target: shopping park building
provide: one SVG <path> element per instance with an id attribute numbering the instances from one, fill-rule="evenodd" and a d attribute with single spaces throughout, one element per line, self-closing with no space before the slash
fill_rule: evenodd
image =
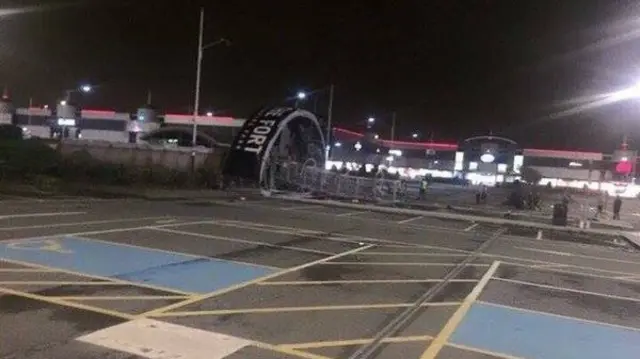
<path id="1" fill-rule="evenodd" d="M 457 178 L 469 180 L 472 184 L 484 184 L 492 186 L 497 183 L 510 182 L 520 178 L 522 170 L 527 167 L 537 170 L 542 176 L 541 184 L 557 187 L 588 188 L 594 190 L 600 190 L 629 197 L 636 197 L 640 192 L 640 186 L 635 186 L 635 179 L 637 152 L 628 149 L 624 143 L 619 150 L 615 150 L 610 153 L 575 151 L 566 150 L 521 148 L 514 140 L 498 136 L 475 136 L 456 143 L 382 140 L 372 133 L 360 133 L 336 127 L 333 132 L 333 142 L 331 150 L 331 161 L 327 162 L 327 168 L 344 168 L 354 170 L 363 165 L 369 169 L 377 165 L 391 173 L 396 173 L 405 178 L 419 178 L 426 175 L 443 178 Z"/>
<path id="2" fill-rule="evenodd" d="M 457 178 L 469 180 L 473 184 L 493 185 L 504 182 L 511 182 L 519 178 L 524 167 L 536 169 L 543 177 L 541 184 L 556 187 L 565 187 L 599 189 L 635 197 L 640 191 L 635 184 L 637 152 L 629 150 L 624 146 L 609 153 L 521 148 L 515 141 L 499 136 L 477 136 L 453 143 L 384 140 L 371 133 L 360 133 L 334 127 L 329 148 L 330 159 L 326 164 L 327 169 L 334 167 L 355 170 L 362 166 L 368 169 L 377 166 L 405 178 L 417 178 L 427 175 L 444 178 Z M 191 146 L 193 116 L 188 114 L 159 114 L 152 106 L 143 106 L 134 113 L 83 109 L 60 104 L 54 109 L 42 108 L 13 108 L 9 100 L 3 97 L 0 101 L 0 124 L 12 124 L 22 127 L 24 131 L 34 137 L 47 138 L 63 138 L 128 143 L 148 142 L 170 146 Z M 197 144 L 208 147 L 226 147 L 232 142 L 245 120 L 236 118 L 207 115 L 195 118 L 198 125 Z"/>

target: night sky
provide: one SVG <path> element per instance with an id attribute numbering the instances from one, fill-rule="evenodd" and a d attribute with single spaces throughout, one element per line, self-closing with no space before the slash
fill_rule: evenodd
<path id="1" fill-rule="evenodd" d="M 633 85 L 640 77 L 640 13 L 635 1 L 593 0 L 515 0 L 279 1 L 244 0 L 206 1 L 118 0 L 102 1 L 0 1 L 0 12 L 16 7 L 39 5 L 37 12 L 0 16 L 0 84 L 7 85 L 16 104 L 26 106 L 31 96 L 36 104 L 53 103 L 68 89 L 86 82 L 99 85 L 95 92 L 82 98 L 83 107 L 129 111 L 145 103 L 148 89 L 153 93 L 153 103 L 165 112 L 184 113 L 192 110 L 199 6 L 206 4 L 205 44 L 224 36 L 233 42 L 230 47 L 218 46 L 206 50 L 204 58 L 201 109 L 244 118 L 265 104 L 282 102 L 300 90 L 322 89 L 335 83 L 334 123 L 360 131 L 367 117 L 376 116 L 382 137 L 388 136 L 392 111 L 397 113 L 397 139 L 407 139 L 412 131 L 419 131 L 423 137 L 454 141 L 473 135 L 493 133 L 508 136 L 526 146 L 612 151 L 626 131 L 633 140 L 631 146 L 640 147 L 640 100 L 630 100 L 556 119 L 548 116 L 576 105 L 570 102 Z M 325 116 L 328 99 L 327 91 L 321 91 L 305 105 Z"/>

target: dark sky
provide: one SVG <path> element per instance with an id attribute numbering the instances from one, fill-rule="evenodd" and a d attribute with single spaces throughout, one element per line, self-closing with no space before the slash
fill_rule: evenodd
<path id="1" fill-rule="evenodd" d="M 224 37 L 233 41 L 232 46 L 207 49 L 203 63 L 202 108 L 244 118 L 266 103 L 277 103 L 301 89 L 310 90 L 336 84 L 334 122 L 357 131 L 369 115 L 378 118 L 381 133 L 388 133 L 391 113 L 397 111 L 397 135 L 401 138 L 418 129 L 426 138 L 432 131 L 435 138 L 457 140 L 475 134 L 504 134 L 527 146 L 612 150 L 625 131 L 640 141 L 640 106 L 634 100 L 551 120 L 546 116 L 567 108 L 560 105 L 569 100 L 627 87 L 640 79 L 640 13 L 634 1 L 597 0 L 517 0 L 277 1 L 247 0 L 173 1 L 154 0 L 16 1 L 0 0 L 0 9 L 34 5 L 44 6 L 41 11 L 0 17 L 0 83 L 7 83 L 17 105 L 26 105 L 31 95 L 36 103 L 54 103 L 64 90 L 88 82 L 100 85 L 96 92 L 84 98 L 85 107 L 132 110 L 146 101 L 147 88 L 152 90 L 154 104 L 168 112 L 186 112 L 192 109 L 199 5 L 206 4 L 205 43 Z M 328 96 L 321 91 L 317 104 L 318 112 L 325 116 Z"/>

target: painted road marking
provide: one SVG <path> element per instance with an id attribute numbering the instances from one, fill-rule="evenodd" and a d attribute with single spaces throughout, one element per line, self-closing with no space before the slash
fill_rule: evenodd
<path id="1" fill-rule="evenodd" d="M 26 285 L 24 286 L 33 285 L 61 286 L 71 285 L 69 286 L 122 286 L 122 284 L 114 282 L 106 281 L 32 281 L 16 280 L 14 281 L 0 281 L 0 286 L 15 285 Z"/>
<path id="2" fill-rule="evenodd" d="M 625 300 L 629 301 L 640 302 L 640 298 L 632 297 L 620 296 L 604 293 L 598 292 L 594 292 L 582 290 L 543 284 L 539 283 L 518 280 L 502 278 L 493 278 L 494 280 L 528 286 L 530 286 L 548 289 L 560 291 L 564 291 L 573 293 L 589 295 L 597 296 L 615 299 Z"/>
<path id="3" fill-rule="evenodd" d="M 438 283 L 444 281 L 443 279 L 406 279 L 374 280 L 366 280 L 338 280 L 316 281 L 269 281 L 257 283 L 257 285 L 266 286 L 285 286 L 308 285 L 325 285 L 348 284 L 400 284 L 423 283 Z M 469 279 L 453 279 L 446 281 L 449 282 L 470 283 L 477 282 L 477 280 Z"/>
<path id="4" fill-rule="evenodd" d="M 514 311 L 519 311 L 523 312 L 556 317 L 589 324 L 593 324 L 626 330 L 635 331 L 640 333 L 640 328 L 629 327 L 622 325 L 598 321 L 581 318 L 573 317 L 560 314 L 553 313 L 518 307 L 515 307 L 501 304 L 486 302 L 481 300 L 477 300 L 476 303 L 494 307 L 503 308 Z"/>
<path id="5" fill-rule="evenodd" d="M 345 256 L 349 255 L 372 248 L 375 245 L 365 245 L 357 248 L 304 264 L 279 271 L 265 276 L 261 278 L 257 278 L 253 280 L 241 283 L 221 289 L 212 292 L 204 295 L 193 296 L 193 297 L 184 301 L 159 308 L 141 314 L 141 316 L 149 316 L 156 315 L 189 305 L 206 299 L 211 298 L 239 289 L 264 281 L 272 279 L 285 274 L 294 272 L 323 263 L 329 261 Z"/>
<path id="6" fill-rule="evenodd" d="M 82 342 L 96 345 L 150 359 L 171 358 L 206 359 L 222 359 L 253 343 L 248 340 L 223 334 L 147 319 L 137 319 L 88 334 L 76 339 Z"/>
<path id="7" fill-rule="evenodd" d="M 25 266 L 29 266 L 35 269 L 41 269 L 74 275 L 91 279 L 98 280 L 104 283 L 115 283 L 124 286 L 132 286 L 136 287 L 154 289 L 154 290 L 188 296 L 195 294 L 174 289 L 161 287 L 143 283 L 134 283 L 128 282 L 114 278 L 105 277 L 96 275 L 92 275 L 75 271 L 56 268 L 52 268 L 47 266 L 15 260 L 11 260 L 0 257 L 0 261 Z"/>
<path id="8" fill-rule="evenodd" d="M 522 247 L 516 246 L 515 248 L 529 251 L 542 253 L 555 255 L 564 256 L 574 256 L 572 253 L 549 250 L 540 249 L 529 247 Z"/>
<path id="9" fill-rule="evenodd" d="M 132 218 L 123 219 L 101 220 L 92 221 L 57 223 L 37 225 L 20 226 L 8 227 L 0 227 L 0 231 L 6 231 L 26 229 L 48 228 L 57 227 L 80 226 L 85 225 L 104 224 L 124 222 L 132 222 L 139 221 L 152 220 L 161 218 L 165 218 L 165 216 L 158 216 L 154 217 L 150 217 Z"/>
<path id="10" fill-rule="evenodd" d="M 4 215 L 0 215 L 0 220 L 5 219 L 21 218 L 42 217 L 61 216 L 65 216 L 80 215 L 87 214 L 87 212 L 51 212 L 47 213 L 36 213 L 18 214 Z"/>
<path id="11" fill-rule="evenodd" d="M 348 212 L 335 215 L 335 216 L 340 217 L 348 217 L 357 215 L 361 214 L 368 213 L 367 211 L 357 211 L 353 212 Z"/>
<path id="12" fill-rule="evenodd" d="M 474 223 L 463 230 L 466 232 L 470 231 L 472 230 L 478 226 L 480 224 L 478 223 Z"/>
<path id="13" fill-rule="evenodd" d="M 188 298 L 188 296 L 180 295 L 150 295 L 146 296 L 126 295 L 120 296 L 48 296 L 51 298 L 55 298 L 68 301 L 68 300 L 75 301 L 90 301 L 97 300 L 112 301 L 129 300 L 133 301 L 144 300 L 170 300 L 175 299 L 175 300 Z"/>
<path id="14" fill-rule="evenodd" d="M 454 332 L 474 303 L 480 295 L 482 291 L 494 275 L 501 263 L 500 261 L 494 261 L 477 284 L 466 297 L 462 304 L 451 317 L 442 329 L 430 344 L 420 358 L 423 359 L 435 359 L 446 344 L 451 336 Z M 484 348 L 480 346 L 479 348 Z"/>
<path id="15" fill-rule="evenodd" d="M 56 271 L 52 269 L 34 268 L 0 268 L 0 273 L 8 272 L 13 273 L 13 272 L 17 273 L 32 272 L 56 272 Z"/>
<path id="16" fill-rule="evenodd" d="M 280 344 L 278 347 L 296 349 L 313 349 L 331 347 L 336 347 L 368 344 L 373 342 L 374 338 L 365 338 L 361 339 L 354 339 L 330 341 L 307 342 L 303 343 Z M 421 336 L 390 337 L 388 337 L 381 340 L 382 343 L 406 343 L 419 341 L 419 342 L 431 340 L 434 337 L 427 335 Z"/>
<path id="17" fill-rule="evenodd" d="M 107 240 L 92 238 L 78 237 L 78 238 L 87 240 L 95 242 L 100 242 L 109 245 L 117 244 L 119 246 L 129 247 L 139 249 L 156 252 L 166 253 L 175 255 L 186 256 L 190 257 L 194 259 L 204 259 L 208 260 L 212 259 L 211 257 L 194 254 L 178 252 L 177 251 L 157 248 L 151 248 L 137 245 L 133 244 L 123 243 L 115 243 Z M 261 264 L 250 264 L 256 266 L 263 267 L 274 270 L 280 270 L 280 268 Z M 238 263 L 243 265 L 248 263 L 228 259 L 224 259 L 224 261 L 229 262 Z"/>
<path id="18" fill-rule="evenodd" d="M 343 305 L 311 306 L 283 307 L 268 307 L 250 308 L 230 309 L 210 310 L 174 312 L 166 312 L 153 315 L 153 317 L 175 317 L 198 316 L 223 315 L 246 314 L 265 314 L 287 312 L 331 311 L 352 310 L 365 310 L 395 308 L 407 308 L 413 306 L 413 303 L 384 303 L 380 304 L 365 304 Z M 461 302 L 428 302 L 421 305 L 423 307 L 459 306 Z"/>
<path id="19" fill-rule="evenodd" d="M 163 228 L 149 227 L 148 229 L 187 236 L 199 237 L 204 238 L 220 240 L 224 241 L 248 244 L 257 245 L 273 248 L 285 249 L 287 250 L 303 252 L 323 255 L 327 255 L 329 256 L 335 254 L 335 253 L 293 246 L 286 246 L 274 244 L 268 242 L 264 242 L 241 239 L 200 233 L 179 230 L 167 228 Z"/>
<path id="20" fill-rule="evenodd" d="M 155 222 L 158 224 L 166 224 L 178 222 L 178 220 L 176 219 L 165 219 L 163 220 L 159 220 Z"/>
<path id="21" fill-rule="evenodd" d="M 614 358 L 635 358 L 640 350 L 640 332 L 595 324 L 588 324 L 583 322 L 539 313 L 535 314 L 506 308 L 475 303 L 450 340 L 459 344 L 526 358 L 589 359 Z"/>
<path id="22" fill-rule="evenodd" d="M 85 310 L 98 313 L 120 318 L 125 319 L 131 319 L 136 318 L 132 315 L 112 310 L 90 306 L 79 303 L 67 301 L 60 299 L 52 297 L 42 296 L 30 293 L 23 292 L 7 288 L 0 287 L 0 293 L 4 294 L 17 296 L 35 300 L 73 308 Z"/>
<path id="23" fill-rule="evenodd" d="M 418 216 L 410 218 L 403 220 L 397 221 L 398 224 L 405 224 L 413 221 L 418 220 L 423 218 L 423 216 Z"/>
<path id="24" fill-rule="evenodd" d="M 278 209 L 285 211 L 300 210 L 304 210 L 317 209 L 322 208 L 321 206 L 311 205 L 306 205 L 302 206 L 284 207 Z"/>
<path id="25" fill-rule="evenodd" d="M 264 276 L 276 271 L 266 267 L 203 257 L 198 257 L 177 253 L 153 250 L 148 248 L 128 246 L 107 242 L 71 237 L 55 239 L 57 244 L 52 248 L 64 248 L 66 251 L 52 251 L 47 246 L 42 250 L 25 250 L 21 246 L 16 247 L 16 243 L 29 244 L 34 240 L 16 241 L 9 243 L 0 243 L 0 258 L 4 258 L 69 270 L 106 277 L 112 277 L 129 282 L 147 284 L 189 292 L 206 293 Z M 39 248 L 36 246 L 28 248 Z"/>
<path id="26" fill-rule="evenodd" d="M 330 262 L 322 263 L 324 265 L 342 265 L 365 266 L 435 266 L 454 267 L 459 265 L 459 263 L 443 263 L 421 262 L 355 262 L 334 261 Z M 470 263 L 465 265 L 469 267 L 488 267 L 491 265 L 487 264 Z"/>
<path id="27" fill-rule="evenodd" d="M 36 251 L 55 252 L 63 254 L 70 254 L 74 252 L 69 249 L 64 248 L 60 241 L 55 239 L 39 239 L 37 240 L 16 241 L 6 242 L 6 247 L 11 249 L 18 250 L 29 250 Z"/>

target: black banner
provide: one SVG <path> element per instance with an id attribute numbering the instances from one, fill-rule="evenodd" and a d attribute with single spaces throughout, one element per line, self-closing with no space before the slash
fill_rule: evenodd
<path id="1" fill-rule="evenodd" d="M 223 174 L 229 176 L 240 177 L 252 180 L 259 181 L 262 162 L 265 156 L 265 151 L 270 147 L 269 144 L 274 140 L 281 122 L 297 110 L 293 108 L 284 107 L 282 108 L 271 108 L 262 110 L 244 123 L 239 133 L 236 137 L 227 155 L 223 170 Z"/>

